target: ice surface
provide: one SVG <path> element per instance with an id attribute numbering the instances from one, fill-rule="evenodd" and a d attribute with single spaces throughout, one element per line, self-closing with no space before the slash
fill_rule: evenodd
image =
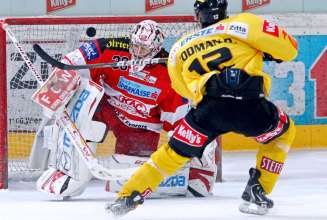
<path id="1" fill-rule="evenodd" d="M 275 208 L 266 216 L 256 216 L 242 213 L 238 211 L 241 200 L 241 196 L 248 178 L 248 170 L 251 166 L 255 166 L 255 151 L 237 152 L 223 152 L 223 178 L 225 182 L 216 184 L 212 196 L 207 198 L 184 198 L 162 199 L 147 199 L 143 205 L 120 219 L 139 219 L 143 220 L 150 219 L 230 219 L 236 220 L 243 219 L 327 219 L 327 148 L 317 150 L 291 150 L 287 157 L 282 173 L 273 192 L 268 196 L 275 201 Z M 35 188 L 35 183 L 18 182 L 14 183 L 10 182 L 9 190 L 0 190 L 0 219 L 7 220 L 26 220 L 30 219 L 37 220 L 103 220 L 113 219 L 104 209 L 105 203 L 115 200 L 115 194 L 104 192 L 104 181 L 92 181 L 84 194 L 67 202 L 55 198 L 39 192 Z"/>

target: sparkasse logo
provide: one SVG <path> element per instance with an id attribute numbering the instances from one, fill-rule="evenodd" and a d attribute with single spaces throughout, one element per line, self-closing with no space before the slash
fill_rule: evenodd
<path id="1" fill-rule="evenodd" d="M 47 13 L 49 13 L 60 10 L 73 6 L 77 5 L 76 4 L 76 0 L 47 0 Z"/>
<path id="2" fill-rule="evenodd" d="M 263 6 L 270 4 L 270 0 L 242 0 L 243 2 L 242 6 L 242 10 L 243 12 L 249 10 Z"/>
<path id="3" fill-rule="evenodd" d="M 146 12 L 148 12 L 162 8 L 173 5 L 174 4 L 174 0 L 146 0 Z"/>

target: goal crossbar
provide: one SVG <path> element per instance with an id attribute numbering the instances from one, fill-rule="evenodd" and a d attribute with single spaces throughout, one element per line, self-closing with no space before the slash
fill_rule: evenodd
<path id="1" fill-rule="evenodd" d="M 88 37 L 83 33 L 78 30 L 77 44 L 74 49 L 91 40 L 103 37 L 118 37 L 122 36 L 122 31 L 128 38 L 132 26 L 144 20 L 153 20 L 163 25 L 165 30 L 166 40 L 170 45 L 181 37 L 198 29 L 193 16 L 137 16 L 129 17 L 48 17 L 26 18 L 9 18 L 4 20 L 0 20 L 0 104 L 0 189 L 4 189 L 8 188 L 8 171 L 12 170 L 7 168 L 14 156 L 15 162 L 20 163 L 24 160 L 28 160 L 29 148 L 20 149 L 23 145 L 27 144 L 31 145 L 37 128 L 40 123 L 37 117 L 12 117 L 29 110 L 30 106 L 18 101 L 13 104 L 17 106 L 12 109 L 12 100 L 14 95 L 25 96 L 24 102 L 28 102 L 31 96 L 28 92 L 35 92 L 37 84 L 30 79 L 26 79 L 30 73 L 26 74 L 27 70 L 21 64 L 21 58 L 17 55 L 18 51 L 11 51 L 7 48 L 13 47 L 5 32 L 1 27 L 3 23 L 8 23 L 14 34 L 18 34 L 18 41 L 20 41 L 27 54 L 40 70 L 41 75 L 45 78 L 52 67 L 32 53 L 31 44 L 39 43 L 48 53 L 50 46 L 55 45 L 56 49 L 66 47 L 70 43 L 63 33 L 69 31 L 74 35 L 77 29 L 82 29 L 91 26 L 98 28 L 97 35 L 93 38 Z M 64 52 L 58 52 L 54 50 L 51 56 L 60 61 Z M 11 74 L 12 69 L 20 78 L 14 78 Z M 9 152 L 13 148 L 19 148 L 19 152 Z M 39 29 L 48 33 L 43 33 L 46 37 L 41 36 Z M 182 28 L 173 25 L 180 24 Z M 49 38 L 58 33 L 55 38 Z M 11 65 L 18 63 L 18 67 Z M 12 143 L 12 139 L 19 142 Z M 22 85 L 22 81 L 27 83 Z M 165 134 L 160 135 L 165 137 Z M 18 166 L 17 170 L 21 169 Z M 52 29 L 49 27 L 56 27 Z M 31 121 L 25 120 L 27 118 Z"/>

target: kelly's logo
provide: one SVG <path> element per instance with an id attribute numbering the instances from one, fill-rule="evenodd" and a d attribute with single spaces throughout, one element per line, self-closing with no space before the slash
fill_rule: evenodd
<path id="1" fill-rule="evenodd" d="M 249 10 L 263 6 L 268 5 L 270 2 L 270 0 L 243 0 L 242 9 L 243 12 Z"/>
<path id="2" fill-rule="evenodd" d="M 201 147 L 208 138 L 207 136 L 193 129 L 184 119 L 179 126 L 173 137 L 178 140 L 192 146 L 197 147 Z"/>
<path id="3" fill-rule="evenodd" d="M 76 4 L 76 0 L 47 0 L 47 13 L 49 13 L 60 10 L 73 6 L 77 5 Z"/>
<path id="4" fill-rule="evenodd" d="M 155 10 L 169 6 L 173 5 L 174 4 L 174 0 L 146 0 L 146 12 L 147 12 Z"/>

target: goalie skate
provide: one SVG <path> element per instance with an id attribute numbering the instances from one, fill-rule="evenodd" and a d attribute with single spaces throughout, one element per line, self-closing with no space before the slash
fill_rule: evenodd
<path id="1" fill-rule="evenodd" d="M 249 172 L 250 174 L 250 178 L 242 195 L 243 202 L 239 207 L 239 211 L 243 212 L 243 213 L 259 215 L 266 215 L 273 206 L 274 204 L 272 200 L 266 197 L 265 192 L 258 180 L 261 175 L 260 171 L 253 168 L 251 168 Z M 254 209 L 250 208 L 251 203 L 257 206 L 257 209 Z"/>

